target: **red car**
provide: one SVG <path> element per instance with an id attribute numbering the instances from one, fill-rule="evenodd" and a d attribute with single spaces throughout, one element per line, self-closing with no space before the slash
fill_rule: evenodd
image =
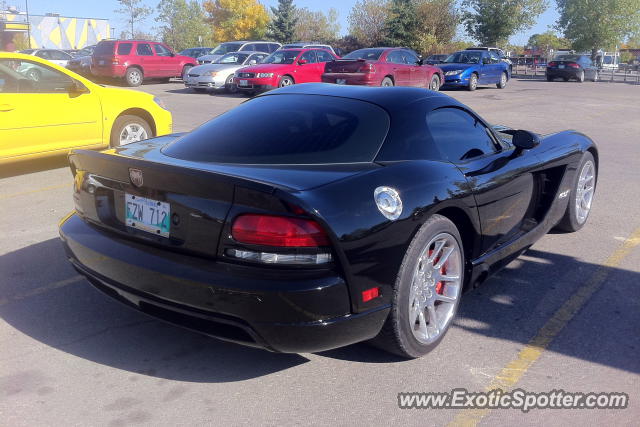
<path id="1" fill-rule="evenodd" d="M 97 44 L 92 54 L 91 73 L 96 76 L 115 78 L 123 78 L 128 86 L 140 86 L 145 78 L 161 78 L 168 79 L 174 77 L 182 77 L 189 69 L 197 64 L 196 59 L 186 56 L 177 55 L 163 43 L 140 40 L 104 40 Z"/>
<path id="2" fill-rule="evenodd" d="M 298 83 L 321 82 L 321 76 L 325 69 L 325 63 L 339 59 L 333 53 L 323 49 L 282 49 L 273 53 L 259 64 L 243 68 L 237 71 L 235 75 L 235 82 L 239 90 L 247 92 L 261 92 Z"/>
<path id="3" fill-rule="evenodd" d="M 414 51 L 404 48 L 365 48 L 349 53 L 339 60 L 326 64 L 324 73 L 322 77 L 322 82 L 352 85 L 383 86 L 406 86 L 423 87 L 438 91 L 444 80 L 444 75 L 438 67 L 424 64 Z"/>

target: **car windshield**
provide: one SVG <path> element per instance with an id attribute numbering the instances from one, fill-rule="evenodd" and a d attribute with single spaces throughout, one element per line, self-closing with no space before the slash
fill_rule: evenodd
<path id="1" fill-rule="evenodd" d="M 344 56 L 342 59 L 352 59 L 356 60 L 357 59 L 374 60 L 378 60 L 384 51 L 383 49 L 361 49 L 352 52 Z"/>
<path id="2" fill-rule="evenodd" d="M 223 56 L 216 61 L 217 63 L 224 64 L 236 64 L 240 65 L 243 64 L 246 59 L 249 55 L 248 54 L 234 53 L 230 53 Z"/>
<path id="3" fill-rule="evenodd" d="M 283 164 L 321 164 L 371 162 L 375 157 L 388 131 L 390 120 L 387 112 L 375 105 L 359 100 L 337 97 L 313 95 L 283 94 L 257 97 L 217 117 L 165 147 L 163 153 L 172 157 L 188 160 L 220 163 L 276 165 Z"/>
<path id="4" fill-rule="evenodd" d="M 241 43 L 223 43 L 219 45 L 209 54 L 216 55 L 223 55 L 231 52 L 238 51 L 242 45 Z"/>
<path id="5" fill-rule="evenodd" d="M 263 60 L 262 63 L 269 64 L 292 64 L 300 53 L 300 51 L 296 50 L 285 50 L 281 51 L 277 51 L 272 54 Z"/>
<path id="6" fill-rule="evenodd" d="M 453 54 L 446 58 L 444 62 L 447 63 L 456 63 L 473 64 L 477 64 L 481 62 L 482 52 L 466 51 L 461 51 Z"/>
<path id="7" fill-rule="evenodd" d="M 90 56 L 92 53 L 94 49 L 94 47 L 86 47 L 77 52 L 77 56 Z"/>

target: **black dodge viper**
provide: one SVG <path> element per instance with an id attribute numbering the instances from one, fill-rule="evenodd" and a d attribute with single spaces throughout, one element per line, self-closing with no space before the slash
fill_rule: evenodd
<path id="1" fill-rule="evenodd" d="M 316 352 L 366 340 L 386 350 L 409 358 L 422 356 L 441 342 L 455 315 L 464 289 L 475 286 L 519 255 L 553 228 L 575 232 L 587 222 L 595 191 L 599 156 L 593 140 L 573 130 L 545 136 L 500 126 L 492 126 L 460 102 L 444 94 L 416 88 L 372 88 L 303 83 L 255 97 L 188 133 L 165 136 L 99 152 L 78 149 L 69 155 L 74 184 L 75 211 L 61 222 L 60 233 L 71 264 L 99 290 L 152 316 L 226 340 L 280 352 Z"/>

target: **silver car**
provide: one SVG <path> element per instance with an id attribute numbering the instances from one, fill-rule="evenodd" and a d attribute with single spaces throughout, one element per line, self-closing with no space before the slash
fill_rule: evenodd
<path id="1" fill-rule="evenodd" d="M 197 66 L 190 69 L 183 79 L 186 87 L 191 88 L 197 92 L 203 92 L 211 90 L 220 90 L 225 89 L 231 93 L 237 92 L 237 88 L 233 82 L 234 73 L 239 69 L 247 66 L 256 64 L 260 62 L 269 55 L 268 53 L 243 51 L 228 53 L 219 58 L 217 62 Z"/>
<path id="2" fill-rule="evenodd" d="M 208 55 L 199 56 L 197 59 L 200 64 L 204 64 L 216 62 L 222 55 L 233 52 L 261 52 L 269 54 L 277 50 L 281 47 L 281 44 L 276 42 L 262 41 L 236 41 L 234 42 L 225 42 L 220 44 L 212 51 Z"/>

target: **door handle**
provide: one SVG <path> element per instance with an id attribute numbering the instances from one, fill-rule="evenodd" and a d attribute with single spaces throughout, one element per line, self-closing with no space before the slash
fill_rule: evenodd
<path id="1" fill-rule="evenodd" d="M 6 104 L 0 104 L 0 112 L 6 112 L 14 110 L 16 108 L 12 105 Z"/>

